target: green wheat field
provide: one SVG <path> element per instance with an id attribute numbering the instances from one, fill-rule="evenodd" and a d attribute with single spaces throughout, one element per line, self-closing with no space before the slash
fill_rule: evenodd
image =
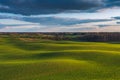
<path id="1" fill-rule="evenodd" d="M 118 43 L 97 42 L 92 42 L 64 41 L 57 41 L 40 39 L 24 38 L 14 38 L 10 37 L 6 38 L 2 37 L 0 39 L 0 80 L 120 80 L 120 44 Z"/>

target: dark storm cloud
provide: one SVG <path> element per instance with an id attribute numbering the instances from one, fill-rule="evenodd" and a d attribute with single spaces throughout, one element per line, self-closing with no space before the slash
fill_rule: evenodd
<path id="1" fill-rule="evenodd" d="M 98 9 L 108 7 L 116 6 L 120 6 L 120 0 L 0 0 L 0 12 L 16 13 L 17 14 L 31 15 L 38 14 L 44 14 L 57 13 L 65 11 L 67 11 L 65 12 L 73 10 L 84 11 L 82 12 L 86 11 L 89 11 Z"/>
<path id="2" fill-rule="evenodd" d="M 106 2 L 108 7 L 113 6 L 120 6 L 120 0 L 107 0 L 107 2 Z"/>
<path id="3" fill-rule="evenodd" d="M 120 22 L 117 22 L 117 24 L 120 24 Z"/>
<path id="4" fill-rule="evenodd" d="M 21 14 L 29 15 L 34 14 L 42 14 L 51 13 L 55 13 L 64 11 L 69 10 L 88 10 L 94 8 L 100 7 L 104 5 L 104 1 L 106 0 L 0 0 L 0 3 L 1 5 L 9 7 L 10 8 L 0 8 L 0 12 L 7 12 Z"/>
<path id="5" fill-rule="evenodd" d="M 120 17 L 112 17 L 115 19 L 120 20 Z"/>

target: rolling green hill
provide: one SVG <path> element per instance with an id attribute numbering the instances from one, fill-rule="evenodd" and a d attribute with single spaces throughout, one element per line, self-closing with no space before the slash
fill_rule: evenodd
<path id="1" fill-rule="evenodd" d="M 114 43 L 109 43 L 91 42 L 85 42 L 65 41 L 61 41 L 43 40 L 31 38 L 16 38 L 8 37 L 6 38 L 0 38 L 0 80 L 120 80 L 120 44 Z"/>

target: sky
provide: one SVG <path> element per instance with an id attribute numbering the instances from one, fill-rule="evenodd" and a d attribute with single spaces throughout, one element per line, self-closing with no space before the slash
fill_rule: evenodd
<path id="1" fill-rule="evenodd" d="M 0 0 L 0 32 L 120 32 L 120 0 Z"/>

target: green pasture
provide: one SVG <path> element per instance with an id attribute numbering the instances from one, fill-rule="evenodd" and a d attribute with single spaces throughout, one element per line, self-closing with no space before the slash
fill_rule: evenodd
<path id="1" fill-rule="evenodd" d="M 87 42 L 67 41 L 54 41 L 50 40 L 30 39 L 24 39 L 8 37 L 6 38 L 0 38 L 0 80 L 120 80 L 120 45 L 119 43 L 109 42 L 104 43 L 100 42 Z"/>

